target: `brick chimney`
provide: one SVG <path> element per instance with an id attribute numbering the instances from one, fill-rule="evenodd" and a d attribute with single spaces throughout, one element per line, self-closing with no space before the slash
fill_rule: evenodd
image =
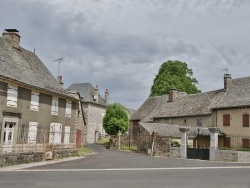
<path id="1" fill-rule="evenodd" d="M 12 46 L 12 48 L 20 49 L 20 38 L 21 38 L 19 34 L 19 31 L 15 29 L 5 29 L 5 30 L 2 34 L 3 39 L 9 41 Z"/>
<path id="2" fill-rule="evenodd" d="M 59 76 L 58 78 L 59 84 L 63 85 L 64 83 L 62 79 L 62 76 Z"/>
<path id="3" fill-rule="evenodd" d="M 224 74 L 224 91 L 225 91 L 229 88 L 232 83 L 232 79 L 231 74 Z"/>
<path id="4" fill-rule="evenodd" d="M 94 94 L 93 98 L 94 96 L 94 101 L 97 102 L 98 102 L 99 93 L 99 89 L 97 84 L 94 90 Z"/>
<path id="5" fill-rule="evenodd" d="M 169 90 L 169 98 L 168 102 L 172 102 L 178 95 L 178 91 L 176 89 L 173 89 Z"/>
<path id="6" fill-rule="evenodd" d="M 107 105 L 109 102 L 109 91 L 110 90 L 106 89 L 105 94 L 105 101 Z"/>

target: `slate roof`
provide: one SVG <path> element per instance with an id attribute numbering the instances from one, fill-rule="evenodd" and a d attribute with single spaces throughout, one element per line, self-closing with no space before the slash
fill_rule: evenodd
<path id="1" fill-rule="evenodd" d="M 37 55 L 21 47 L 18 51 L 18 49 L 12 48 L 11 44 L 7 41 L 0 37 L 0 78 L 7 80 L 13 81 L 19 83 L 35 88 L 44 90 L 48 92 L 55 93 L 63 96 L 73 98 L 68 94 L 67 93 L 53 76 L 51 73 L 37 56 Z"/>
<path id="2" fill-rule="evenodd" d="M 250 77 L 244 77 L 242 78 L 232 79 L 232 83 L 226 92 L 222 96 L 219 102 L 211 107 L 214 109 L 226 108 L 241 107 L 249 107 L 250 105 Z"/>
<path id="3" fill-rule="evenodd" d="M 107 106 L 106 102 L 105 101 L 100 95 L 99 93 L 98 96 L 98 102 L 95 101 L 93 95 L 94 97 L 95 92 L 95 88 L 91 85 L 93 84 L 87 83 L 75 83 L 71 85 L 68 88 L 68 90 L 73 91 L 80 93 L 82 103 L 83 102 L 88 102 L 95 103 L 101 105 Z"/>
<path id="4" fill-rule="evenodd" d="M 179 129 L 181 127 L 177 125 L 168 124 L 154 123 L 147 123 L 139 122 L 140 125 L 151 135 L 154 131 L 158 133 L 162 136 L 167 136 L 176 138 L 180 138 L 181 137 L 181 133 Z M 188 134 L 189 138 L 193 138 L 197 136 L 198 134 L 204 136 L 210 136 L 210 132 L 209 132 L 208 128 L 204 127 L 187 127 L 190 129 L 187 134 Z M 219 131 L 219 135 L 223 135 L 225 134 Z"/>
<path id="5" fill-rule="evenodd" d="M 152 118 L 175 117 L 197 116 L 204 115 L 210 115 L 214 109 L 218 109 L 240 107 L 250 107 L 250 77 L 244 77 L 242 78 L 232 79 L 232 83 L 227 90 L 221 89 L 202 93 L 194 94 L 180 95 L 173 100 L 172 102 L 168 102 L 168 95 L 159 96 L 155 97 L 149 97 L 131 117 L 131 120 L 140 120 L 144 122 L 152 122 Z"/>

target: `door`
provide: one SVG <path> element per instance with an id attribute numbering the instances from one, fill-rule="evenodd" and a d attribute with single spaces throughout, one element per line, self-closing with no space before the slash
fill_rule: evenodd
<path id="1" fill-rule="evenodd" d="M 61 144 L 62 127 L 62 124 L 58 123 L 51 123 L 50 129 L 49 142 L 49 143 L 54 144 Z"/>
<path id="2" fill-rule="evenodd" d="M 4 125 L 3 132 L 3 153 L 13 152 L 12 151 L 13 143 L 14 135 L 14 131 L 15 123 L 10 123 L 6 122 Z"/>

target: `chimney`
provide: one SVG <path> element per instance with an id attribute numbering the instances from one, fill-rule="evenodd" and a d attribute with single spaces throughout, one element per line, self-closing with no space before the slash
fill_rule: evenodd
<path id="1" fill-rule="evenodd" d="M 95 102 L 98 102 L 99 91 L 98 86 L 97 84 L 94 92 L 94 98 Z"/>
<path id="2" fill-rule="evenodd" d="M 58 78 L 59 84 L 63 85 L 64 83 L 62 79 L 62 76 L 58 76 Z"/>
<path id="3" fill-rule="evenodd" d="M 232 82 L 232 79 L 231 74 L 224 74 L 224 91 L 226 91 L 230 86 Z"/>
<path id="4" fill-rule="evenodd" d="M 173 89 L 169 90 L 169 98 L 168 102 L 172 102 L 178 95 L 178 91 L 176 89 Z"/>
<path id="5" fill-rule="evenodd" d="M 2 34 L 3 39 L 9 41 L 12 46 L 12 48 L 20 49 L 20 38 L 21 38 L 19 34 L 19 31 L 15 29 L 5 29 L 5 30 Z"/>
<path id="6" fill-rule="evenodd" d="M 109 102 L 109 91 L 110 90 L 106 89 L 105 94 L 105 101 L 107 105 Z"/>

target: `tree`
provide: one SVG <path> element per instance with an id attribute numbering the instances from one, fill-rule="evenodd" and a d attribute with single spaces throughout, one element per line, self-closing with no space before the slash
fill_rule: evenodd
<path id="1" fill-rule="evenodd" d="M 107 107 L 105 116 L 103 118 L 103 125 L 106 132 L 110 135 L 116 135 L 120 129 L 121 133 L 125 133 L 128 129 L 128 124 L 129 124 L 128 120 L 128 116 L 125 110 L 125 107 L 119 103 L 113 103 L 115 104 L 111 104 Z"/>
<path id="2" fill-rule="evenodd" d="M 177 61 L 173 61 L 169 60 L 169 61 L 163 63 L 160 68 L 158 73 L 155 78 L 153 84 L 151 88 L 151 92 L 150 96 L 159 96 L 165 94 L 171 89 L 177 89 L 177 90 L 185 92 L 189 94 L 195 93 L 199 93 L 200 91 L 196 86 L 197 83 L 198 85 L 198 81 L 193 77 L 193 72 L 191 68 L 190 70 L 185 62 Z"/>

